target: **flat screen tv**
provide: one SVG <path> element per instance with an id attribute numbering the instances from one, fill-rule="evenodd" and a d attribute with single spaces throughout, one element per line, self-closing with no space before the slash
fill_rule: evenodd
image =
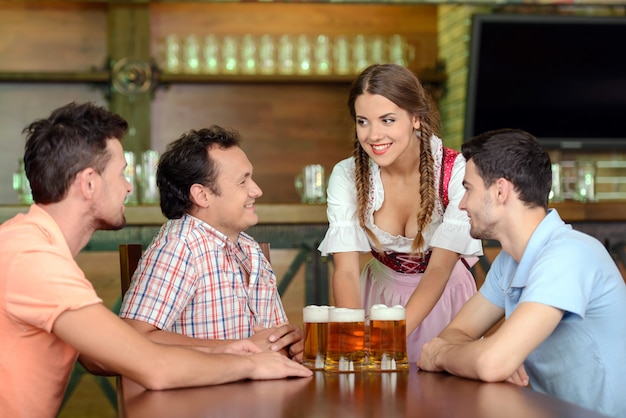
<path id="1" fill-rule="evenodd" d="M 626 18 L 612 17 L 583 17 L 536 15 L 476 14 L 473 18 L 471 39 L 465 126 L 465 140 L 487 130 L 503 128 L 521 128 L 533 134 L 549 149 L 614 150 L 626 150 Z"/>

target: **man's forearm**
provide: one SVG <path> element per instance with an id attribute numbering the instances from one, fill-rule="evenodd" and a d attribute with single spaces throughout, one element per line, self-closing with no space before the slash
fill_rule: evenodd
<path id="1" fill-rule="evenodd" d="M 191 337 L 181 334 L 163 330 L 152 330 L 154 331 L 144 332 L 143 335 L 154 342 L 168 345 L 189 346 L 215 347 L 220 345 L 232 343 L 235 340 L 224 340 L 208 339 Z"/>

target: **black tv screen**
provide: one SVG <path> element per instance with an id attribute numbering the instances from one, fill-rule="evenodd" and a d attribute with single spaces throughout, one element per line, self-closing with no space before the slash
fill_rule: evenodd
<path id="1" fill-rule="evenodd" d="M 487 130 L 503 128 L 521 128 L 533 134 L 549 149 L 626 150 L 626 18 L 614 17 L 586 17 L 531 15 L 476 14 L 473 18 L 469 64 L 465 127 L 465 140 Z"/>

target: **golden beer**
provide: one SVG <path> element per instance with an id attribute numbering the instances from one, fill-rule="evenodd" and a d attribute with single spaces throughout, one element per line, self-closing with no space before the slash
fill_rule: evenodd
<path id="1" fill-rule="evenodd" d="M 388 307 L 384 305 L 374 305 L 370 310 L 370 340 L 369 367 L 371 370 L 384 371 L 403 370 L 409 368 L 409 364 L 406 349 L 406 316 L 405 309 L 401 306 Z"/>
<path id="2" fill-rule="evenodd" d="M 304 341 L 303 364 L 307 367 L 313 369 L 324 369 L 324 363 L 326 358 L 329 318 L 329 306 L 319 306 L 311 305 L 303 308 L 304 336 Z"/>
<path id="3" fill-rule="evenodd" d="M 335 308 L 330 310 L 326 360 L 325 369 L 329 371 L 345 372 L 362 371 L 366 363 L 366 358 L 364 349 L 365 325 L 364 309 Z"/>

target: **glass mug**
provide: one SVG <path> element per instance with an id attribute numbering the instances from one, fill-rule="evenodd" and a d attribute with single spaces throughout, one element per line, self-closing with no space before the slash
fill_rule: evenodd
<path id="1" fill-rule="evenodd" d="M 159 157 L 159 153 L 154 150 L 146 150 L 141 155 L 141 163 L 136 166 L 136 177 L 139 188 L 139 202 L 142 204 L 155 204 L 159 203 L 159 190 L 156 181 L 156 176 Z"/>
<path id="2" fill-rule="evenodd" d="M 304 340 L 303 365 L 314 370 L 324 370 L 325 360 L 327 350 L 328 326 L 329 322 L 329 306 L 324 306 L 310 305 L 303 308 Z"/>
<path id="3" fill-rule="evenodd" d="M 25 172 L 24 163 L 22 157 L 18 161 L 18 169 L 13 175 L 13 189 L 18 193 L 18 199 L 20 204 L 32 204 L 34 201 L 32 196 L 32 192 L 29 181 L 27 177 Z"/>
<path id="4" fill-rule="evenodd" d="M 199 39 L 194 35 L 187 35 L 183 40 L 183 49 L 182 54 L 183 58 L 182 63 L 183 72 L 190 74 L 198 74 L 200 71 L 201 47 Z"/>
<path id="5" fill-rule="evenodd" d="M 351 73 L 350 58 L 350 48 L 349 41 L 347 37 L 343 35 L 339 35 L 335 37 L 333 44 L 333 65 L 334 73 L 340 75 L 346 75 Z"/>
<path id="6" fill-rule="evenodd" d="M 278 51 L 278 73 L 284 75 L 292 75 L 295 71 L 295 59 L 294 44 L 292 40 L 290 35 L 284 34 L 279 38 Z"/>
<path id="7" fill-rule="evenodd" d="M 595 187 L 596 165 L 594 161 L 579 161 L 577 164 L 578 199 L 583 202 L 592 202 L 596 200 L 595 193 Z"/>
<path id="8" fill-rule="evenodd" d="M 181 72 L 181 62 L 182 58 L 181 47 L 181 42 L 176 34 L 168 34 L 165 39 L 164 63 L 165 71 L 168 73 L 173 73 L 175 74 Z"/>
<path id="9" fill-rule="evenodd" d="M 356 372 L 364 370 L 366 366 L 365 346 L 365 314 L 364 309 L 334 308 L 329 310 L 329 322 L 325 371 L 334 372 Z"/>
<path id="10" fill-rule="evenodd" d="M 257 50 L 256 39 L 250 34 L 245 34 L 241 39 L 240 52 L 241 56 L 240 67 L 242 74 L 257 74 Z"/>
<path id="11" fill-rule="evenodd" d="M 218 74 L 220 70 L 219 65 L 220 65 L 219 46 L 219 40 L 215 34 L 209 34 L 204 38 L 203 43 L 203 59 L 202 72 L 209 74 Z"/>
<path id="12" fill-rule="evenodd" d="M 239 41 L 237 37 L 232 35 L 226 35 L 222 37 L 221 46 L 221 72 L 225 74 L 237 74 L 239 71 L 239 56 L 238 58 L 239 50 Z"/>
<path id="13" fill-rule="evenodd" d="M 369 64 L 382 64 L 388 62 L 388 51 L 387 43 L 385 39 L 382 35 L 374 35 L 370 38 L 369 45 Z"/>
<path id="14" fill-rule="evenodd" d="M 314 49 L 314 73 L 320 75 L 327 75 L 331 73 L 331 46 L 329 36 L 321 34 L 315 38 Z"/>
<path id="15" fill-rule="evenodd" d="M 307 35 L 301 34 L 296 39 L 296 72 L 301 75 L 307 75 L 311 73 L 312 69 L 312 50 L 311 43 Z"/>
<path id="16" fill-rule="evenodd" d="M 300 196 L 302 203 L 311 204 L 322 204 L 326 202 L 326 183 L 324 169 L 322 165 L 318 164 L 306 165 L 300 174 L 296 176 L 294 184 L 297 191 Z"/>
<path id="17" fill-rule="evenodd" d="M 415 49 L 402 35 L 396 34 L 390 37 L 388 46 L 389 62 L 406 67 L 415 59 Z"/>
<path id="18" fill-rule="evenodd" d="M 268 75 L 274 74 L 276 71 L 276 64 L 275 49 L 274 40 L 272 36 L 273 35 L 265 34 L 261 36 L 259 43 L 259 53 L 258 51 L 259 59 L 259 71 L 261 74 Z"/>
<path id="19" fill-rule="evenodd" d="M 127 164 L 124 170 L 124 175 L 127 181 L 131 184 L 133 189 L 131 193 L 128 194 L 125 203 L 128 205 L 136 205 L 139 203 L 137 190 L 136 165 L 136 160 L 134 152 L 130 151 L 124 151 L 124 156 Z"/>
<path id="20" fill-rule="evenodd" d="M 368 60 L 368 44 L 366 39 L 364 35 L 359 34 L 354 37 L 352 44 L 352 53 L 353 73 L 357 74 L 367 67 L 369 63 Z"/>
<path id="21" fill-rule="evenodd" d="M 369 315 L 370 324 L 369 369 L 377 371 L 386 371 L 409 370 L 409 365 L 406 347 L 406 313 L 405 308 L 399 305 L 391 307 L 381 304 L 371 306 Z"/>

